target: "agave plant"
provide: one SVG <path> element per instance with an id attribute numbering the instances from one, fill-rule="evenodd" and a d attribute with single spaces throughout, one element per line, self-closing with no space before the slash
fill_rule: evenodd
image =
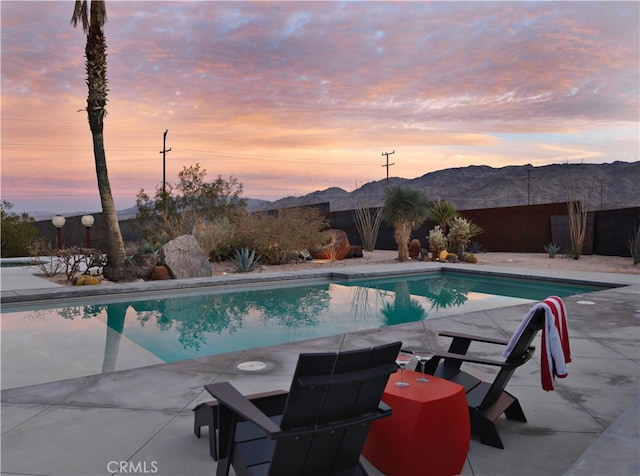
<path id="1" fill-rule="evenodd" d="M 544 246 L 544 250 L 548 253 L 549 257 L 550 258 L 554 258 L 559 251 L 560 251 L 561 247 L 552 242 L 551 242 Z"/>
<path id="2" fill-rule="evenodd" d="M 246 247 L 243 247 L 238 250 L 235 250 L 232 261 L 237 272 L 241 273 L 253 271 L 260 261 L 260 257 L 256 255 L 255 250 L 250 250 Z"/>

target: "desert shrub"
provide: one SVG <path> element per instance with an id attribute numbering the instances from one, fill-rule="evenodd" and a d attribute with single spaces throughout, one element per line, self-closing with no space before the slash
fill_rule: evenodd
<path id="1" fill-rule="evenodd" d="M 3 199 L 0 203 L 0 211 L 1 221 L 0 225 L 1 245 L 1 257 L 23 257 L 29 255 L 29 248 L 37 241 L 38 231 L 33 225 L 34 218 L 25 213 L 19 215 L 9 211 L 15 205 Z"/>
<path id="2" fill-rule="evenodd" d="M 65 268 L 64 263 L 56 255 L 56 251 L 51 244 L 44 240 L 37 240 L 29 247 L 29 254 L 33 257 L 34 263 L 46 277 L 52 277 L 63 272 Z"/>
<path id="3" fill-rule="evenodd" d="M 439 225 L 436 225 L 429 233 L 427 237 L 429 244 L 429 250 L 434 258 L 438 256 L 442 251 L 447 249 L 447 239 L 445 236 L 443 231 Z"/>
<path id="4" fill-rule="evenodd" d="M 310 207 L 282 209 L 270 212 L 261 212 L 239 216 L 236 231 L 236 242 L 241 246 L 256 250 L 266 264 L 285 264 L 299 256 L 300 251 L 317 246 L 322 240 L 322 232 L 328 225 L 326 218 L 322 215 L 318 209 Z"/>
<path id="5" fill-rule="evenodd" d="M 193 226 L 192 233 L 198 242 L 204 254 L 208 256 L 211 261 L 219 261 L 224 259 L 231 255 L 235 247 L 236 233 L 237 225 L 234 224 L 226 217 L 211 222 L 202 220 L 198 220 Z"/>
<path id="6" fill-rule="evenodd" d="M 166 182 L 163 187 L 157 186 L 154 197 L 141 189 L 137 196 L 136 203 L 138 214 L 132 225 L 134 231 L 151 243 L 156 243 L 161 234 L 167 234 L 170 239 L 187 234 L 193 233 L 193 229 L 197 224 L 205 222 L 215 223 L 226 216 L 233 222 L 236 215 L 246 212 L 246 200 L 241 197 L 243 190 L 242 184 L 232 176 L 227 180 L 219 176 L 212 182 L 206 182 L 206 170 L 198 164 L 183 168 L 178 176 L 179 182 L 174 186 Z"/>
<path id="7" fill-rule="evenodd" d="M 60 249 L 57 253 L 59 260 L 63 263 L 64 271 L 68 281 L 73 281 L 77 274 L 88 275 L 94 270 L 96 275 L 102 274 L 102 270 L 107 262 L 107 255 L 97 250 L 77 247 L 69 247 L 71 248 Z"/>

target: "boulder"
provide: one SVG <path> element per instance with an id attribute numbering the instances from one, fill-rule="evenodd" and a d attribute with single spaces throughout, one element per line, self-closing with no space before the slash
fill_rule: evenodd
<path id="1" fill-rule="evenodd" d="M 202 277 L 211 277 L 212 273 L 212 269 L 210 264 L 201 249 L 197 241 L 193 235 L 183 235 L 170 241 L 163 246 L 159 252 L 160 260 L 169 270 L 172 277 L 178 279 Z"/>

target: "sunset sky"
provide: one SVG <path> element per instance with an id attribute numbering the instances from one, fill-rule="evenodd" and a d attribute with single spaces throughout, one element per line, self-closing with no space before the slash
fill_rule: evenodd
<path id="1" fill-rule="evenodd" d="M 162 183 L 162 137 L 167 128 L 167 182 L 175 182 L 182 167 L 200 163 L 210 178 L 234 176 L 244 185 L 244 197 L 272 200 L 336 186 L 349 190 L 386 177 L 384 152 L 396 151 L 389 158 L 391 176 L 413 178 L 440 169 L 473 165 L 494 166 L 639 160 L 640 2 L 319 2 L 107 1 L 107 26 L 109 99 L 104 136 L 111 184 L 118 209 L 133 206 L 140 187 L 151 193 Z M 2 133 L 2 198 L 15 204 L 14 211 L 100 211 L 89 127 L 87 121 L 84 59 L 85 35 L 69 24 L 74 2 L 1 1 Z"/>

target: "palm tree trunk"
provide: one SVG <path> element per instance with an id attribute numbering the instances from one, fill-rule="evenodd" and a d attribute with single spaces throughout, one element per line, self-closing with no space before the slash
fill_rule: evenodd
<path id="1" fill-rule="evenodd" d="M 104 218 L 107 246 L 107 263 L 103 270 L 105 278 L 116 281 L 126 278 L 124 245 L 109 181 L 107 170 L 103 131 L 106 112 L 107 94 L 107 64 L 106 41 L 102 25 L 107 17 L 103 2 L 91 1 L 90 20 L 87 26 L 87 41 L 85 49 L 88 93 L 87 102 L 88 120 L 92 134 L 94 155 L 98 186 Z"/>
<path id="2" fill-rule="evenodd" d="M 105 278 L 116 281 L 124 278 L 125 250 L 115 206 L 108 177 L 103 135 L 101 131 L 99 132 L 92 132 L 94 155 L 98 187 L 103 213 L 104 223 L 107 240 L 107 252 L 108 260 L 103 272 Z"/>

